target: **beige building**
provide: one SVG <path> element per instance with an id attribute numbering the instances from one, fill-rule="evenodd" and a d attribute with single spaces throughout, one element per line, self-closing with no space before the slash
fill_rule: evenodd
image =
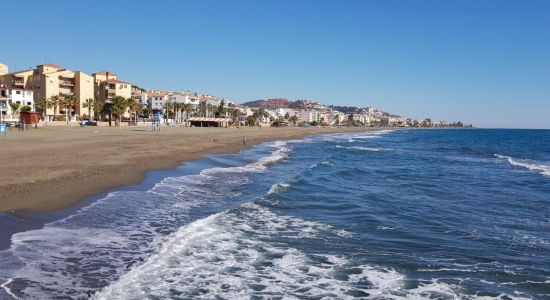
<path id="1" fill-rule="evenodd" d="M 98 102 L 104 102 L 111 99 L 116 96 L 120 96 L 126 98 L 132 98 L 132 84 L 124 81 L 118 80 L 117 75 L 111 72 L 105 71 L 92 74 L 95 88 L 95 95 Z M 129 117 L 129 110 L 127 110 L 123 117 Z"/>
<path id="2" fill-rule="evenodd" d="M 130 83 L 118 80 L 116 75 L 113 73 L 104 71 L 93 74 L 94 80 L 96 97 L 99 101 L 103 102 L 107 100 L 111 99 L 116 96 L 121 96 L 125 98 L 132 98 L 132 84 Z"/>
<path id="3" fill-rule="evenodd" d="M 43 99 L 48 99 L 53 96 L 74 96 L 77 101 L 74 110 L 70 112 L 75 116 L 81 116 L 88 112 L 83 106 L 85 99 L 90 98 L 94 98 L 94 88 L 93 77 L 81 71 L 73 71 L 65 69 L 53 64 L 39 65 L 34 69 L 19 71 L 0 75 L 0 82 L 5 88 L 16 89 L 25 89 L 33 91 L 34 99 L 36 101 Z M 53 108 L 47 108 L 47 115 L 51 118 L 54 114 Z M 58 107 L 56 114 L 65 114 L 63 108 Z"/>
<path id="4" fill-rule="evenodd" d="M 3 75 L 8 73 L 8 66 L 0 63 L 0 75 Z"/>

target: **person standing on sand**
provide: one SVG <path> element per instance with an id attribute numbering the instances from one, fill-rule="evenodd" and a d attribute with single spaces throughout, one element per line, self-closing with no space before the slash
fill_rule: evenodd
<path id="1" fill-rule="evenodd" d="M 245 147 L 247 143 L 247 139 L 246 136 L 243 136 L 243 138 L 242 142 Z"/>

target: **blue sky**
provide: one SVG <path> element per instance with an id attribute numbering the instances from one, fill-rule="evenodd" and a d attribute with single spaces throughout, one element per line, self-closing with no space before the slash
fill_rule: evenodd
<path id="1" fill-rule="evenodd" d="M 47 62 L 90 73 L 102 70 L 112 71 L 122 79 L 150 89 L 187 90 L 213 94 L 241 102 L 265 98 L 313 99 L 326 104 L 374 106 L 396 114 L 418 118 L 431 117 L 436 120 L 461 120 L 482 127 L 550 128 L 550 1 L 306 1 L 62 1 L 9 1 L 2 4 L 4 29 L 0 34 L 0 61 L 15 71 Z"/>

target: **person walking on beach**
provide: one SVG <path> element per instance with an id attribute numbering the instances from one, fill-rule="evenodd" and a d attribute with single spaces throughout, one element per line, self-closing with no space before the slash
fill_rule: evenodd
<path id="1" fill-rule="evenodd" d="M 242 142 L 244 147 L 245 145 L 246 147 L 247 141 L 247 140 L 246 136 L 243 136 Z"/>

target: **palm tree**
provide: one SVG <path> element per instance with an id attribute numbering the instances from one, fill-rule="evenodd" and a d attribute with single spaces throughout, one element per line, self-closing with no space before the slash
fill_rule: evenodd
<path id="1" fill-rule="evenodd" d="M 96 101 L 93 102 L 94 119 L 95 121 L 99 121 L 99 117 L 100 117 L 102 112 L 105 110 L 104 107 L 104 102 Z"/>
<path id="2" fill-rule="evenodd" d="M 37 100 L 35 103 L 35 108 L 39 111 L 43 113 L 43 117 L 45 118 L 46 114 L 46 110 L 48 106 L 47 99 L 45 98 L 44 98 Z"/>
<path id="3" fill-rule="evenodd" d="M 141 107 L 140 114 L 142 117 L 146 116 L 146 118 L 149 118 L 150 113 L 150 109 L 147 107 L 143 107 L 142 109 Z"/>
<path id="4" fill-rule="evenodd" d="M 135 115 L 135 121 L 137 124 L 137 112 L 140 107 L 140 105 L 136 100 L 132 98 L 128 98 L 127 101 L 127 105 L 129 109 L 131 116 L 133 112 Z"/>
<path id="5" fill-rule="evenodd" d="M 189 103 L 184 103 L 181 107 L 182 114 L 183 113 L 185 113 L 185 120 L 186 124 L 189 118 L 189 114 L 193 112 L 194 112 L 195 109 L 193 105 Z"/>
<path id="6" fill-rule="evenodd" d="M 72 113 L 74 110 L 75 106 L 77 102 L 77 98 L 73 95 L 67 95 L 62 98 L 64 98 L 64 102 L 66 109 L 66 115 L 68 112 L 68 117 L 67 121 L 68 123 L 71 117 L 72 117 Z"/>
<path id="7" fill-rule="evenodd" d="M 92 119 L 91 115 L 91 111 L 95 106 L 95 100 L 92 98 L 86 98 L 83 103 L 83 107 L 88 109 L 88 119 L 90 120 Z M 94 109 L 94 114 L 96 114 L 96 112 Z"/>
<path id="8" fill-rule="evenodd" d="M 207 107 L 208 115 L 210 115 L 206 117 L 209 117 L 212 113 L 214 113 L 214 117 L 215 117 L 215 113 L 217 109 L 217 107 L 213 105 L 209 104 L 207 104 Z"/>
<path id="9" fill-rule="evenodd" d="M 228 107 L 227 112 L 233 119 L 233 120 L 237 127 L 239 126 L 238 122 L 238 117 L 242 116 L 241 115 L 241 113 L 239 109 L 233 108 L 229 108 Z"/>
<path id="10" fill-rule="evenodd" d="M 168 121 L 169 115 L 170 114 L 173 108 L 173 103 L 171 102 L 167 102 L 163 105 L 165 120 L 166 124 Z"/>
<path id="11" fill-rule="evenodd" d="M 225 100 L 223 100 L 219 103 L 221 104 L 215 109 L 215 117 L 219 117 L 226 112 L 225 104 Z"/>
<path id="12" fill-rule="evenodd" d="M 178 115 L 178 113 L 180 109 L 181 104 L 177 102 L 173 102 L 172 108 L 173 110 L 174 121 L 176 124 L 179 120 Z"/>
<path id="13" fill-rule="evenodd" d="M 18 113 L 21 106 L 21 104 L 20 103 L 12 102 L 13 103 L 9 103 L 10 109 L 11 107 L 12 114 L 12 118 L 14 118 L 16 113 Z"/>
<path id="14" fill-rule="evenodd" d="M 113 115 L 115 115 L 118 121 L 119 127 L 121 126 L 121 118 L 125 112 L 128 106 L 128 99 L 125 98 L 121 96 L 116 96 L 111 99 L 112 104 L 111 105 L 111 111 Z"/>
<path id="15" fill-rule="evenodd" d="M 58 95 L 53 95 L 55 96 L 51 96 L 47 102 L 48 108 L 53 108 L 54 114 L 54 121 L 56 120 L 58 109 L 61 105 L 62 100 L 60 96 Z"/>

